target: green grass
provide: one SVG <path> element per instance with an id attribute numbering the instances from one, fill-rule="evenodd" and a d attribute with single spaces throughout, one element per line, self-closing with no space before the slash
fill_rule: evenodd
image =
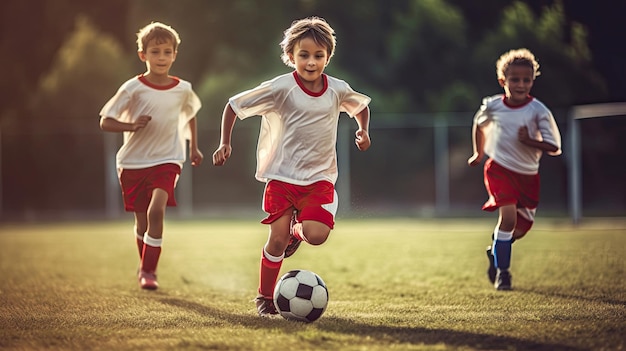
<path id="1" fill-rule="evenodd" d="M 486 282 L 484 250 L 496 220 L 487 220 L 340 219 L 328 242 L 318 247 L 302 246 L 295 256 L 284 261 L 282 271 L 299 268 L 315 271 L 328 283 L 330 306 L 320 320 L 310 324 L 257 317 L 252 300 L 257 289 L 259 260 L 268 229 L 254 219 L 238 221 L 167 221 L 159 273 L 160 289 L 154 292 L 139 290 L 135 276 L 138 263 L 131 222 L 59 223 L 28 225 L 5 225 L 0 227 L 0 349 L 11 350 L 347 350 L 626 350 L 626 220 L 587 222 L 575 229 L 566 221 L 539 219 L 531 234 L 514 245 L 512 264 L 514 292 L 497 292 Z"/>

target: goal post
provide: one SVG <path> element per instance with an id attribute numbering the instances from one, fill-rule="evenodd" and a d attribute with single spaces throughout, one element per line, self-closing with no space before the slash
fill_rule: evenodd
<path id="1" fill-rule="evenodd" d="M 582 216 L 582 170 L 581 147 L 581 142 L 579 120 L 591 118 L 626 115 L 626 102 L 616 102 L 612 103 L 608 103 L 581 105 L 573 106 L 570 111 L 569 115 L 568 128 L 569 142 L 567 146 L 569 155 L 566 159 L 567 160 L 569 177 L 569 187 L 568 191 L 569 195 L 568 201 L 569 213 L 574 224 L 578 224 Z"/>

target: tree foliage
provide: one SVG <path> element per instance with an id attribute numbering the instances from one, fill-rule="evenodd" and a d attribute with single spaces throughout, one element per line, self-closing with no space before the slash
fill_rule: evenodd
<path id="1" fill-rule="evenodd" d="M 76 19 L 75 28 L 57 52 L 49 71 L 42 78 L 34 95 L 32 107 L 34 115 L 46 115 L 62 121 L 64 131 L 75 126 L 78 133 L 87 126 L 97 126 L 98 113 L 103 104 L 103 99 L 112 96 L 122 82 L 131 76 L 129 55 L 123 51 L 119 42 L 109 35 L 98 31 L 88 17 L 80 15 Z M 51 125 L 45 125 L 45 129 L 61 124 L 57 122 Z"/>
<path id="2" fill-rule="evenodd" d="M 496 81 L 495 60 L 502 53 L 512 48 L 525 47 L 533 51 L 541 66 L 542 75 L 538 78 L 532 93 L 552 107 L 564 107 L 601 100 L 607 96 L 606 83 L 592 67 L 593 63 L 587 41 L 587 33 L 583 26 L 575 22 L 569 27 L 564 14 L 563 6 L 559 1 L 550 7 L 544 7 L 539 16 L 535 15 L 525 3 L 516 0 L 510 7 L 505 8 L 495 30 L 489 32 L 481 42 L 477 44 L 473 61 L 476 72 L 486 76 L 489 71 L 494 87 Z M 487 90 L 488 83 L 477 78 L 479 90 Z"/>
<path id="3" fill-rule="evenodd" d="M 279 59 L 279 42 L 283 31 L 294 19 L 314 15 L 325 17 L 337 31 L 338 42 L 337 53 L 327 71 L 349 81 L 356 87 L 374 97 L 373 107 L 384 112 L 427 112 L 472 110 L 481 96 L 498 92 L 494 69 L 495 60 L 503 52 L 511 48 L 526 47 L 533 51 L 540 61 L 544 73 L 533 92 L 549 104 L 564 106 L 604 99 L 607 95 L 606 84 L 593 67 L 593 62 L 587 42 L 587 32 L 583 26 L 566 18 L 563 3 L 557 1 L 537 12 L 521 1 L 506 3 L 489 1 L 470 4 L 457 0 L 421 0 L 399 1 L 362 0 L 356 8 L 353 3 L 318 0 L 284 0 L 261 2 L 250 0 L 182 1 L 150 0 L 103 3 L 91 6 L 72 0 L 62 0 L 52 5 L 45 1 L 35 14 L 42 19 L 38 27 L 48 35 L 28 39 L 30 50 L 45 51 L 45 55 L 35 55 L 26 61 L 14 59 L 12 74 L 20 75 L 18 89 L 5 88 L 18 104 L 29 105 L 30 93 L 44 73 L 52 80 L 52 62 L 50 54 L 58 50 L 69 30 L 89 30 L 86 26 L 72 28 L 73 19 L 85 12 L 99 28 L 112 32 L 126 52 L 129 62 L 94 66 L 107 77 L 120 77 L 109 71 L 125 71 L 129 64 L 138 73 L 145 68 L 132 54 L 135 50 L 135 34 L 140 27 L 152 21 L 163 21 L 178 29 L 183 40 L 173 73 L 191 81 L 199 89 L 206 106 L 219 115 L 221 107 L 229 95 L 287 70 Z M 92 87 L 80 90 L 82 94 L 101 94 L 101 101 L 109 95 Z M 2 42 L 4 48 L 15 49 L 20 41 L 9 38 Z M 13 7 L 24 10 L 24 4 L 3 4 L 5 16 Z M 90 56 L 75 52 L 73 60 L 93 60 Z M 107 19 L 100 17 L 99 13 L 107 14 L 116 23 L 106 28 Z M 51 18 L 65 18 L 58 23 Z M 112 16 L 123 7 L 118 17 Z M 6 50 L 10 54 L 17 50 Z"/>

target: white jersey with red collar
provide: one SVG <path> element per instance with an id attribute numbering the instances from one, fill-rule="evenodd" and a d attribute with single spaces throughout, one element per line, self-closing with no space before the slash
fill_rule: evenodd
<path id="1" fill-rule="evenodd" d="M 201 106 L 201 102 L 193 90 L 191 84 L 184 80 L 174 77 L 172 84 L 165 86 L 157 86 L 149 83 L 145 77 L 141 75 L 132 78 L 125 82 L 101 110 L 100 116 L 114 118 L 122 122 L 133 123 L 139 116 L 147 115 L 152 117 L 146 127 L 134 132 L 124 132 L 124 142 L 116 156 L 117 168 L 130 169 L 146 168 L 161 164 L 172 163 L 182 166 L 186 158 L 186 145 L 185 140 L 190 138 L 188 122 L 194 117 Z"/>
<path id="2" fill-rule="evenodd" d="M 261 128 L 257 148 L 257 167 L 255 176 L 259 181 L 266 182 L 273 179 L 297 185 L 308 185 L 318 181 L 325 180 L 334 184 L 338 176 L 336 151 L 337 127 L 340 113 L 345 112 L 352 118 L 369 104 L 370 98 L 353 90 L 346 82 L 323 74 L 324 86 L 322 91 L 316 93 L 306 90 L 295 71 L 262 83 L 257 87 L 233 96 L 228 102 L 240 119 L 258 115 L 262 116 Z"/>
<path id="3" fill-rule="evenodd" d="M 530 137 L 536 140 L 543 141 L 556 146 L 558 150 L 549 154 L 555 156 L 561 154 L 561 139 L 559 130 L 551 112 L 543 103 L 532 97 L 527 103 L 519 106 L 509 106 L 504 99 L 504 95 L 501 94 L 484 98 L 480 108 L 474 117 L 474 123 L 482 128 L 485 138 L 484 152 L 497 163 L 508 169 L 521 174 L 534 174 L 538 173 L 540 159 L 542 154 L 541 150 L 522 144 L 518 139 L 518 131 L 520 127 L 527 126 Z"/>

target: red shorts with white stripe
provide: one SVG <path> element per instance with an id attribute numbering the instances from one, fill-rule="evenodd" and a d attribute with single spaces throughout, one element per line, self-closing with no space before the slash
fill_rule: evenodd
<path id="1" fill-rule="evenodd" d="M 124 169 L 120 170 L 119 178 L 122 191 L 125 210 L 131 212 L 143 212 L 147 211 L 152 195 L 154 189 L 162 189 L 168 193 L 168 197 L 167 206 L 177 206 L 174 190 L 182 169 L 177 165 L 168 163 L 147 168 L 139 169 Z"/>
<path id="2" fill-rule="evenodd" d="M 299 211 L 298 220 L 300 222 L 304 220 L 312 220 L 326 224 L 332 229 L 334 226 L 334 219 L 337 209 L 337 196 L 333 184 L 327 181 L 319 181 L 309 185 L 304 186 L 296 185 L 276 180 L 271 180 L 266 185 L 264 193 L 263 210 L 269 215 L 260 222 L 264 224 L 269 224 L 275 221 L 282 216 L 287 211 L 293 208 Z"/>
<path id="3" fill-rule="evenodd" d="M 524 231 L 528 231 L 534 221 L 535 212 L 539 201 L 540 179 L 539 174 L 529 175 L 521 174 L 507 169 L 498 164 L 492 159 L 488 159 L 485 164 L 484 169 L 484 182 L 489 198 L 484 204 L 482 209 L 486 211 L 494 211 L 502 206 L 515 204 L 517 208 L 518 218 L 516 228 L 520 229 Z"/>

